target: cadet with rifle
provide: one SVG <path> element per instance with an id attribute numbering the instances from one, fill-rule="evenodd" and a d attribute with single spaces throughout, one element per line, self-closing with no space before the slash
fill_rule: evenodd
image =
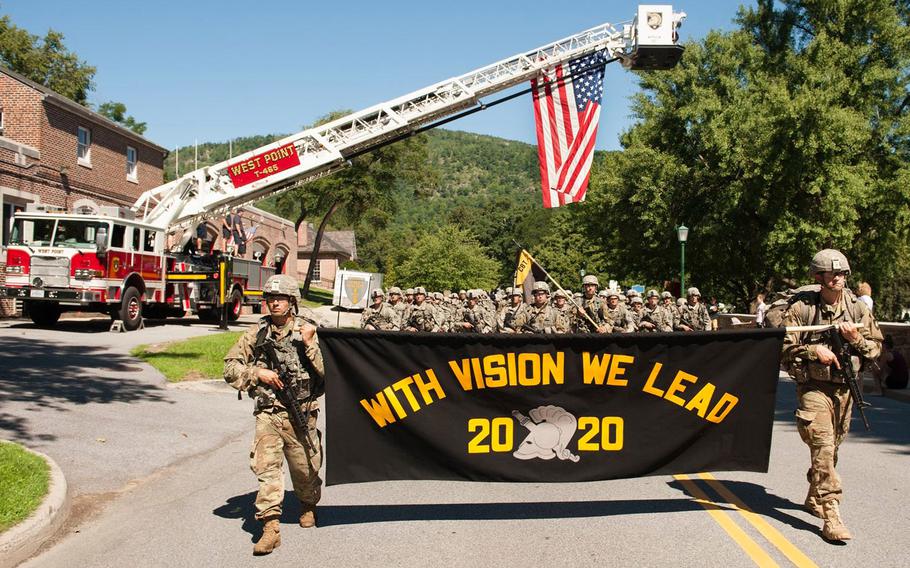
<path id="1" fill-rule="evenodd" d="M 320 499 L 322 482 L 319 476 L 322 456 L 321 436 L 316 427 L 317 407 L 316 398 L 324 392 L 324 368 L 314 321 L 297 314 L 300 295 L 297 281 L 288 275 L 274 275 L 264 285 L 263 297 L 269 313 L 245 332 L 225 357 L 224 380 L 239 391 L 246 391 L 255 401 L 255 435 L 250 457 L 250 465 L 259 482 L 259 490 L 255 501 L 256 519 L 263 523 L 263 534 L 254 547 L 254 555 L 268 554 L 281 543 L 279 523 L 284 495 L 283 461 L 287 461 L 295 494 L 302 503 L 301 527 L 308 528 L 316 525 L 316 505 Z"/>
<path id="2" fill-rule="evenodd" d="M 846 287 L 846 277 L 851 273 L 848 261 L 840 251 L 825 248 L 811 259 L 810 271 L 819 286 L 819 291 L 804 291 L 794 297 L 783 318 L 783 323 L 788 329 L 783 348 L 783 361 L 797 384 L 798 408 L 795 413 L 800 438 L 809 446 L 811 464 L 807 474 L 809 490 L 804 504 L 807 510 L 824 521 L 821 535 L 829 541 L 844 541 L 853 537 L 840 516 L 839 504 L 842 496 L 841 479 L 835 470 L 838 448 L 848 433 L 853 403 L 862 404 L 861 389 L 856 382 L 860 359 L 871 363 L 878 357 L 881 348 L 882 334 L 875 319 L 865 304 L 857 299 Z M 812 326 L 809 330 L 794 328 Z"/>

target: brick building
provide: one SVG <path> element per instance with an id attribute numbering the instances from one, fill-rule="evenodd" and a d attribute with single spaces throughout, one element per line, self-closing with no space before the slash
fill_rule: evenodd
<path id="1" fill-rule="evenodd" d="M 97 213 L 103 205 L 132 206 L 143 192 L 163 184 L 163 166 L 168 150 L 79 104 L 4 67 L 0 67 L 0 203 L 2 207 L 2 249 L 0 253 L 0 283 L 5 281 L 6 248 L 13 214 L 31 203 L 59 206 L 70 212 Z M 296 274 L 296 236 L 291 222 L 253 207 L 244 207 L 241 214 L 249 240 L 246 258 L 255 255 L 271 265 L 279 264 L 289 274 Z M 220 219 L 205 224 L 211 245 L 220 233 Z M 9 315 L 14 308 L 9 301 L 0 304 L 0 315 Z"/>
<path id="2" fill-rule="evenodd" d="M 317 264 L 314 271 L 313 285 L 323 288 L 334 289 L 335 276 L 343 263 L 350 260 L 357 260 L 356 239 L 354 231 L 325 231 L 317 258 Z M 310 263 L 309 258 L 312 253 L 315 239 L 316 231 L 311 223 L 302 223 L 297 235 L 297 272 L 300 283 L 304 281 Z"/>

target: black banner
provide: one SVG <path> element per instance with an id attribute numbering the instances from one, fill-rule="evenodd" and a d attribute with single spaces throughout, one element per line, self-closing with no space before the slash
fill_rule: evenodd
<path id="1" fill-rule="evenodd" d="M 513 335 L 435 334 L 320 329 L 319 335 L 326 368 L 327 484 L 409 479 L 543 482 L 599 480 L 659 474 L 728 470 L 767 472 L 783 329 L 667 334 L 593 335 Z"/>

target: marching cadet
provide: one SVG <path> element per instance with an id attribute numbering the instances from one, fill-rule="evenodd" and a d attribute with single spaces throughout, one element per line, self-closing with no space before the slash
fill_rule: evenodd
<path id="1" fill-rule="evenodd" d="M 246 331 L 224 358 L 224 380 L 238 391 L 246 391 L 255 401 L 255 434 L 249 465 L 257 477 L 259 488 L 255 501 L 255 518 L 263 524 L 263 533 L 252 549 L 255 555 L 269 554 L 280 544 L 280 520 L 284 496 L 283 462 L 287 461 L 295 494 L 302 503 L 301 527 L 307 528 L 316 526 L 316 506 L 321 496 L 321 481 L 319 474 L 322 458 L 321 436 L 316 427 L 318 407 L 315 399 L 323 393 L 324 366 L 315 326 L 297 313 L 300 294 L 297 281 L 288 275 L 281 274 L 270 277 L 265 283 L 263 295 L 269 313 Z M 298 432 L 292 424 L 286 407 L 278 400 L 275 389 L 282 389 L 288 385 L 297 397 L 293 399 L 307 418 L 306 432 Z"/>
<path id="2" fill-rule="evenodd" d="M 680 319 L 677 325 L 677 329 L 684 331 L 711 331 L 711 320 L 706 306 L 700 301 L 701 295 L 697 288 L 692 287 L 687 290 L 687 301 L 680 307 Z"/>
<path id="3" fill-rule="evenodd" d="M 672 315 L 659 304 L 659 293 L 655 290 L 650 290 L 647 294 L 647 301 L 645 306 L 643 306 L 641 318 L 639 322 L 639 331 L 646 332 L 671 332 L 673 329 Z"/>
<path id="4" fill-rule="evenodd" d="M 604 309 L 605 305 L 601 299 L 597 296 L 598 281 L 597 277 L 593 275 L 586 275 L 583 279 L 583 296 L 579 302 L 580 309 L 576 308 L 577 314 L 575 321 L 576 327 L 575 332 L 580 333 L 606 333 L 610 332 L 612 328 L 604 319 Z M 588 318 L 593 321 L 596 326 L 592 326 Z M 586 313 L 588 317 L 584 317 Z"/>
<path id="5" fill-rule="evenodd" d="M 631 299 L 631 309 L 629 313 L 635 328 L 635 330 L 639 330 L 641 321 L 643 314 L 643 302 L 641 296 L 635 294 Z"/>
<path id="6" fill-rule="evenodd" d="M 399 317 L 394 308 L 388 304 L 384 302 L 384 295 L 381 289 L 376 289 L 371 294 L 373 304 L 364 309 L 361 319 L 360 325 L 362 329 L 369 330 L 375 330 L 398 331 L 400 324 Z"/>
<path id="7" fill-rule="evenodd" d="M 607 290 L 607 303 L 604 309 L 604 320 L 612 329 L 612 333 L 627 333 L 636 331 L 635 325 L 629 312 L 625 305 L 620 303 L 620 294 L 618 290 L 614 289 Z"/>
<path id="8" fill-rule="evenodd" d="M 672 323 L 672 330 L 676 331 L 679 320 L 679 311 L 677 306 L 674 302 L 674 299 L 672 295 L 668 290 L 661 293 L 661 306 L 665 311 L 669 319 Z"/>
<path id="9" fill-rule="evenodd" d="M 548 283 L 540 280 L 534 284 L 532 289 L 533 303 L 529 308 L 529 314 L 528 323 L 521 327 L 521 331 L 536 333 L 568 333 L 567 323 L 561 312 L 549 304 L 550 289 Z"/>
<path id="10" fill-rule="evenodd" d="M 435 331 L 442 332 L 446 332 L 450 331 L 450 327 L 453 319 L 448 308 L 443 301 L 442 293 L 438 292 L 433 292 L 428 295 L 427 303 L 431 304 L 432 307 L 437 328 Z"/>
<path id="11" fill-rule="evenodd" d="M 553 293 L 554 299 L 554 308 L 561 312 L 566 322 L 568 330 L 576 329 L 574 320 L 575 316 L 575 309 L 568 301 L 568 295 L 566 291 L 558 290 Z"/>
<path id="12" fill-rule="evenodd" d="M 399 330 L 406 320 L 406 313 L 409 305 L 402 299 L 401 289 L 395 285 L 389 289 L 389 297 L 388 304 L 395 310 L 398 320 Z"/>
<path id="13" fill-rule="evenodd" d="M 882 334 L 874 317 L 865 303 L 857 299 L 846 286 L 846 278 L 851 274 L 847 258 L 839 250 L 825 249 L 815 254 L 810 263 L 810 273 L 820 286 L 819 291 L 800 294 L 784 313 L 783 326 L 800 326 L 820 324 L 835 324 L 835 330 L 823 333 L 788 333 L 784 339 L 783 360 L 797 384 L 798 408 L 795 412 L 798 430 L 802 440 L 810 448 L 810 467 L 807 473 L 809 489 L 804 505 L 809 512 L 823 520 L 822 536 L 829 541 L 843 541 L 853 538 L 840 516 L 839 505 L 843 491 L 840 477 L 835 469 L 838 459 L 838 448 L 848 433 L 853 403 L 849 386 L 845 382 L 844 364 L 835 352 L 830 333 L 839 334 L 854 355 L 869 363 L 876 360 L 881 350 Z M 855 328 L 856 323 L 864 324 L 860 329 Z"/>
<path id="14" fill-rule="evenodd" d="M 498 320 L 498 331 L 501 333 L 518 333 L 527 324 L 530 314 L 529 308 L 527 304 L 523 302 L 523 295 L 520 287 L 510 288 L 510 297 L 511 305 L 502 311 Z"/>
<path id="15" fill-rule="evenodd" d="M 460 302 L 464 305 L 467 305 L 467 291 L 463 289 L 460 289 L 458 293 L 458 298 Z"/>
<path id="16" fill-rule="evenodd" d="M 405 302 L 409 305 L 413 305 L 414 301 L 414 289 L 412 288 L 407 288 L 405 292 Z"/>
<path id="17" fill-rule="evenodd" d="M 495 326 L 490 314 L 479 305 L 480 294 L 474 290 L 469 290 L 466 295 L 467 306 L 461 310 L 461 317 L 456 327 L 455 331 L 469 332 L 488 333 L 492 332 Z"/>
<path id="18" fill-rule="evenodd" d="M 415 331 L 434 332 L 439 331 L 439 327 L 437 323 L 435 311 L 431 303 L 427 301 L 426 290 L 422 287 L 416 287 L 413 294 L 414 300 L 414 304 L 409 313 L 405 328 L 406 331 Z"/>

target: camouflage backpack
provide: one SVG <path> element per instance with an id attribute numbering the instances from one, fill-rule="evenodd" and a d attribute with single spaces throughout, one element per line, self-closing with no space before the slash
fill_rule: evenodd
<path id="1" fill-rule="evenodd" d="M 809 306 L 818 303 L 821 286 L 817 284 L 812 284 L 793 289 L 789 289 L 783 292 L 779 292 L 773 297 L 765 314 L 764 327 L 783 327 L 783 317 L 787 310 L 796 302 L 802 301 L 805 309 L 802 318 L 805 323 L 809 324 Z M 858 321 L 856 311 L 853 307 L 857 299 L 851 290 L 845 287 L 844 293 L 848 299 L 847 304 L 852 321 Z"/>

